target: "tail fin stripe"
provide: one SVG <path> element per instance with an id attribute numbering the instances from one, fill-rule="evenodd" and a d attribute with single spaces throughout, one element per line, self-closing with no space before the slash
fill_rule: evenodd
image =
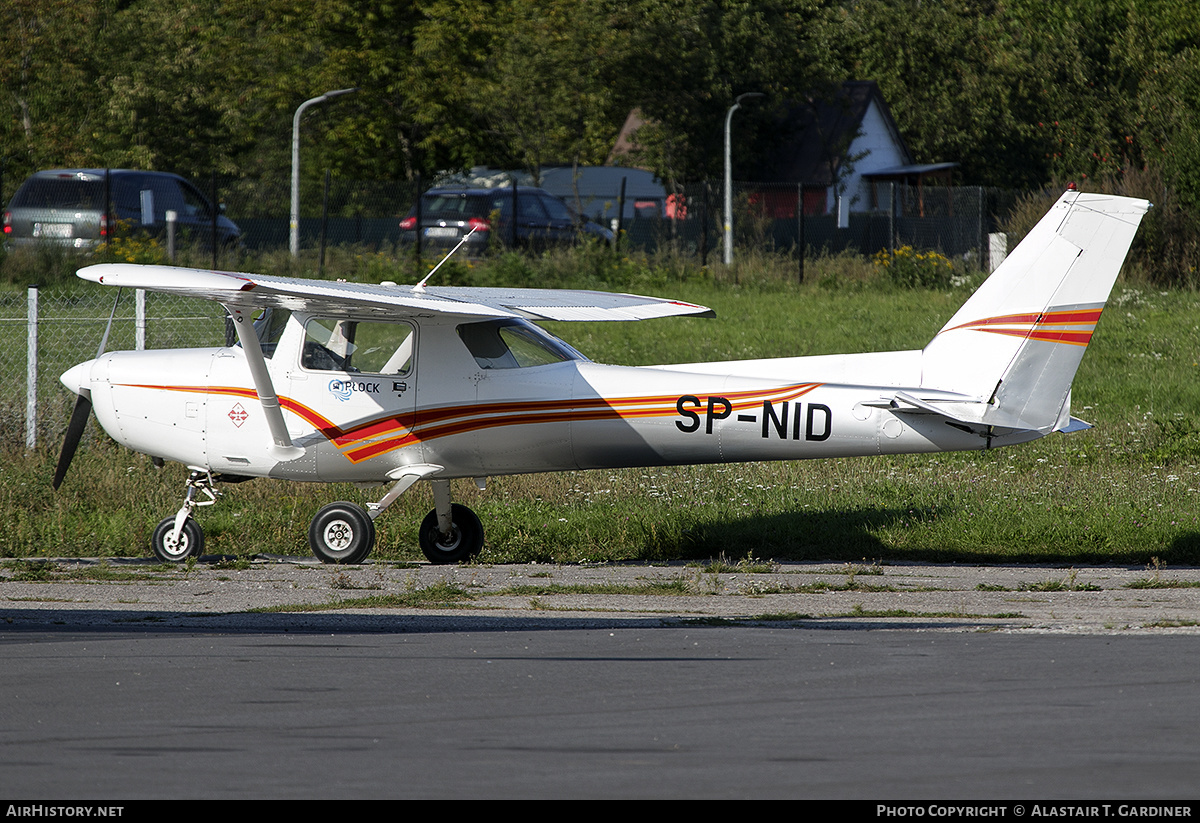
<path id="1" fill-rule="evenodd" d="M 979 320 L 956 326 L 945 331 L 971 330 L 1038 340 L 1084 346 L 1088 345 L 1102 312 L 1102 307 L 1074 307 L 1067 309 L 1050 309 L 1040 314 L 1030 313 L 1007 315 Z"/>
<path id="2" fill-rule="evenodd" d="M 1089 345 L 1094 330 L 1080 331 L 1061 330 L 1017 329 L 990 329 L 978 329 L 990 333 L 1019 337 L 1027 339 L 1084 346 Z"/>
<path id="3" fill-rule="evenodd" d="M 1104 308 L 1100 306 L 1093 308 L 1076 307 L 1069 309 L 1050 309 L 1042 313 L 1028 313 L 1007 315 L 977 320 L 944 329 L 941 333 L 962 329 L 971 329 L 981 331 L 993 331 L 992 326 L 1025 326 L 1031 328 L 1049 326 L 1096 325 Z"/>

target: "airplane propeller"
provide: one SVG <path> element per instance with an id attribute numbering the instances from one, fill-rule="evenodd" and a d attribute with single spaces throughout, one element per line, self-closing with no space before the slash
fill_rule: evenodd
<path id="1" fill-rule="evenodd" d="M 55 490 L 59 488 L 64 479 L 82 436 L 92 409 L 92 402 L 90 396 L 90 392 L 85 389 L 79 394 L 71 415 L 52 485 Z"/>
<path id="2" fill-rule="evenodd" d="M 81 379 L 76 389 L 78 396 L 71 415 L 52 484 L 56 491 L 63 482 L 82 437 L 93 406 L 90 389 L 85 385 L 85 381 Z M 119 287 L 110 316 L 96 354 L 97 359 L 104 353 L 121 294 Z"/>

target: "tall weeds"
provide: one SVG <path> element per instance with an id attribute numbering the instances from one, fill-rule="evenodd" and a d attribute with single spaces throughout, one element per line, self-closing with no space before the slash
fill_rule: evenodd
<path id="1" fill-rule="evenodd" d="M 1085 191 L 1140 198 L 1150 201 L 1153 206 L 1142 222 L 1125 265 L 1125 277 L 1127 281 L 1194 290 L 1200 286 L 1200 217 L 1183 207 L 1177 195 L 1158 169 L 1126 169 L 1114 175 L 1084 181 L 1079 187 Z M 1011 212 L 1002 222 L 1011 249 L 1027 234 L 1067 187 L 1068 183 L 1057 181 L 1041 191 L 1030 193 L 1019 199 Z"/>

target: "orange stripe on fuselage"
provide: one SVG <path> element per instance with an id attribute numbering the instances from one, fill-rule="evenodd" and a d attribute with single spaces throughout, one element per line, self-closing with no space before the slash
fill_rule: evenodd
<path id="1" fill-rule="evenodd" d="M 680 394 L 613 398 L 591 398 L 521 401 L 505 403 L 468 404 L 406 411 L 377 418 L 343 429 L 304 404 L 285 396 L 279 398 L 281 407 L 299 416 L 330 441 L 354 464 L 406 446 L 445 437 L 512 425 L 532 425 L 612 419 L 642 419 L 675 415 Z M 736 410 L 754 407 L 763 402 L 791 401 L 819 387 L 821 383 L 804 383 L 766 390 L 760 389 L 720 394 Z M 231 386 L 181 386 L 146 384 L 121 384 L 132 388 L 236 397 L 257 400 L 257 393 L 251 388 Z M 381 436 L 387 439 L 364 442 Z"/>

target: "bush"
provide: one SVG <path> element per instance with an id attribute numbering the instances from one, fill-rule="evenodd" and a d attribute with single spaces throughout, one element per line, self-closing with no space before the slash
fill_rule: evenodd
<path id="1" fill-rule="evenodd" d="M 37 285 L 44 286 L 70 282 L 76 270 L 96 261 L 86 253 L 50 243 L 8 248 L 0 258 L 0 283 L 22 287 Z"/>
<path id="2" fill-rule="evenodd" d="M 119 220 L 115 222 L 115 230 L 109 242 L 99 250 L 101 261 L 150 265 L 168 263 L 167 252 L 155 236 L 135 230 L 129 221 Z"/>
<path id="3" fill-rule="evenodd" d="M 893 284 L 906 288 L 945 288 L 951 286 L 955 272 L 954 267 L 950 260 L 935 251 L 923 252 L 917 251 L 907 245 L 890 252 L 882 249 L 873 256 L 873 263 Z"/>

